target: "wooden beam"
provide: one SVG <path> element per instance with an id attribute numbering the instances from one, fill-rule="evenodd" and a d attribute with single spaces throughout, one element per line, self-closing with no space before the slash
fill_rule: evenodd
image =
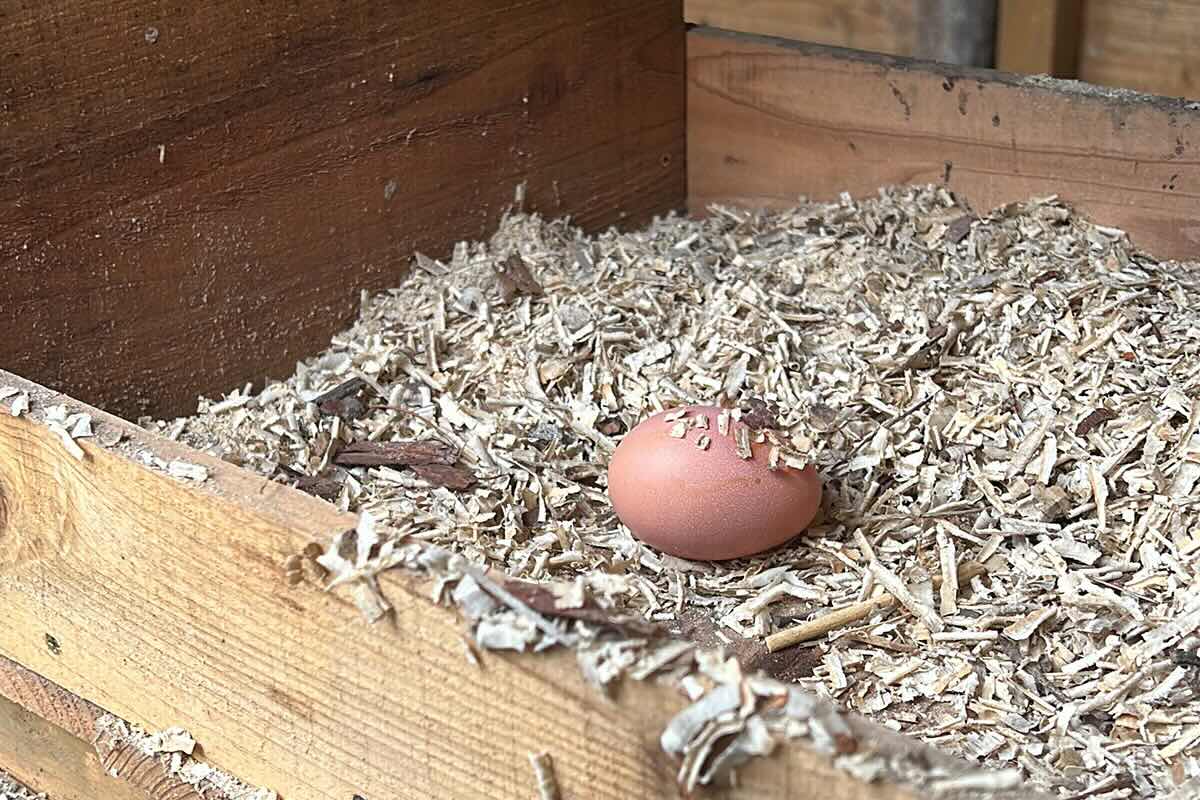
<path id="1" fill-rule="evenodd" d="M 389 620 L 370 627 L 343 593 L 324 591 L 313 577 L 290 587 L 282 568 L 288 557 L 352 524 L 353 519 L 325 503 L 90 409 L 98 439 L 124 438 L 112 451 L 84 440 L 85 460 L 76 460 L 47 426 L 0 412 L 0 604 L 6 616 L 0 631 L 0 654 L 25 668 L 0 672 L 0 693 L 79 736 L 88 736 L 87 716 L 71 711 L 76 701 L 21 684 L 51 680 L 89 709 L 99 707 L 152 731 L 179 724 L 197 737 L 205 760 L 251 784 L 273 788 L 288 800 L 363 797 L 461 797 L 528 798 L 535 791 L 527 755 L 550 752 L 564 798 L 675 797 L 677 764 L 663 754 L 658 739 L 665 725 L 687 702 L 676 690 L 650 682 L 625 682 L 611 701 L 583 681 L 573 652 L 557 651 L 517 656 L 484 653 L 477 667 L 464 656 L 463 628 L 455 611 L 431 603 L 428 581 L 395 569 L 380 577 L 395 614 Z M 740 771 L 737 787 L 715 787 L 701 797 L 812 800 L 914 800 L 921 792 L 882 781 L 863 783 L 819 753 L 787 745 L 771 758 L 755 760 Z M 855 717 L 848 718 L 859 749 L 954 774 L 962 763 Z M 204 485 L 186 485 L 135 462 L 147 456 L 202 464 L 211 473 Z M 0 384 L 29 390 L 34 410 L 60 402 L 77 411 L 88 407 L 0 371 Z M 1033 797 L 1014 791 L 996 797 Z"/>
<path id="2" fill-rule="evenodd" d="M 1035 196 L 1058 194 L 1096 222 L 1128 230 L 1135 244 L 1162 258 L 1195 259 L 1200 253 L 1200 112 L 1182 102 L 1109 91 L 1087 85 L 930 64 L 697 29 L 689 33 L 689 206 L 695 213 L 716 202 L 785 208 L 803 195 L 816 199 L 836 198 L 843 191 L 866 197 L 888 184 L 943 183 L 979 211 Z"/>
<path id="3" fill-rule="evenodd" d="M 198 394 L 293 371 L 295 361 L 320 349 L 356 313 L 360 290 L 395 286 L 417 250 L 442 258 L 458 239 L 487 236 L 524 182 L 528 208 L 572 216 L 587 228 L 636 223 L 684 205 L 684 30 L 680 0 L 495 1 L 425 0 L 382 6 L 370 0 L 264 0 L 242 7 L 168 0 L 49 0 L 9 5 L 0 17 L 0 328 L 0 364 L 126 416 L 191 412 Z"/>
<path id="4" fill-rule="evenodd" d="M 872 0 L 840 0 L 832 3 L 821 0 L 685 0 L 684 12 L 688 22 L 732 31 L 764 35 L 867 51 L 983 66 L 991 66 L 994 36 L 995 0 L 974 0 L 970 4 L 957 0 L 901 0 L 885 4 Z"/>
<path id="5" fill-rule="evenodd" d="M 1080 54 L 1079 78 L 1096 84 L 1126 88 L 1174 97 L 1200 98 L 1200 56 L 1196 48 L 1196 33 L 1200 28 L 1200 0 L 1088 0 L 1085 6 Z"/>
<path id="6" fill-rule="evenodd" d="M 833 3 L 816 0 L 684 0 L 684 14 L 689 23 L 747 33 L 759 34 L 856 49 L 901 55 L 913 55 L 919 46 L 920 0 L 900 0 L 889 4 L 888 14 L 880 13 L 880 4 L 872 0 L 843 0 Z"/>
<path id="7" fill-rule="evenodd" d="M 1082 15 L 1082 0 L 999 0 L 995 65 L 997 69 L 1025 74 L 1044 74 L 1062 78 L 1073 78 L 1077 76 Z"/>
<path id="8" fill-rule="evenodd" d="M 147 794 L 128 782 L 114 778 L 105 772 L 96 751 L 89 742 L 72 734 L 3 696 L 0 696 L 0 768 L 34 791 L 47 793 L 54 800 L 145 800 Z M 0 673 L 5 668 L 0 661 Z"/>

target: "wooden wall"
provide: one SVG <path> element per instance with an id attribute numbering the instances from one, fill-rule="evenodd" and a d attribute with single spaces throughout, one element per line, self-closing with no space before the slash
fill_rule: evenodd
<path id="1" fill-rule="evenodd" d="M 1170 96 L 1200 98 L 1200 0 L 1085 0 L 1079 58 L 1079 78 L 1090 82 L 1133 89 Z"/>
<path id="2" fill-rule="evenodd" d="M 689 32 L 689 117 L 688 156 L 690 208 L 700 214 L 713 203 L 787 208 L 803 195 L 816 200 L 833 200 L 843 192 L 859 197 L 873 196 L 881 185 L 941 183 L 978 213 L 1032 196 L 1059 195 L 1086 216 L 1127 231 L 1135 245 L 1160 257 L 1195 260 L 1200 252 L 1200 225 L 1196 214 L 1200 192 L 1200 111 L 1183 101 L 1100 91 L 1084 84 L 1068 84 L 963 67 L 930 64 L 875 54 L 849 54 L 820 46 L 698 28 Z"/>
<path id="3" fill-rule="evenodd" d="M 995 0 L 973 0 L 967 4 L 959 0 L 811 0 L 685 0 L 685 13 L 690 23 L 724 29 L 881 53 L 929 59 L 964 65 L 990 66 L 992 61 L 995 13 Z"/>
<path id="4" fill-rule="evenodd" d="M 358 289 L 395 286 L 415 250 L 445 257 L 456 239 L 486 236 L 524 181 L 531 208 L 573 216 L 590 227 L 635 223 L 684 204 L 684 31 L 681 0 L 537 0 L 521 3 L 480 0 L 419 0 L 393 4 L 359 0 L 263 0 L 253 3 L 196 3 L 179 0 L 43 0 L 0 5 L 0 366 L 127 416 L 194 411 L 195 396 L 265 377 L 291 374 L 296 360 L 321 350 L 357 309 Z"/>
<path id="5" fill-rule="evenodd" d="M 688 21 L 723 29 L 881 53 L 935 60 L 958 65 L 987 66 L 1018 73 L 1051 75 L 1169 96 L 1200 98 L 1200 0 L 1000 0 L 981 2 L 921 0 L 830 0 L 685 0 Z"/>

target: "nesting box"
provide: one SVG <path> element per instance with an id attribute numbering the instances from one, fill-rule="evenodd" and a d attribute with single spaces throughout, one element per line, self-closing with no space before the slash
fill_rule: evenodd
<path id="1" fill-rule="evenodd" d="M 1165 259 L 1196 255 L 1196 109 L 1180 101 L 687 26 L 679 0 L 498 3 L 468 0 L 398 4 L 261 2 L 252 8 L 139 1 L 114 12 L 100 1 L 14 11 L 0 26 L 6 65 L 0 78 L 2 143 L 0 327 L 0 613 L 0 766 L 56 797 L 173 797 L 170 741 L 151 756 L 121 737 L 124 723 L 157 732 L 178 725 L 199 743 L 192 756 L 290 800 L 413 797 L 673 797 L 688 783 L 663 735 L 694 700 L 670 682 L 627 680 L 607 695 L 587 683 L 569 647 L 522 653 L 474 652 L 461 609 L 439 601 L 438 576 L 400 567 L 376 577 L 390 608 L 368 624 L 352 591 L 328 590 L 312 556 L 362 521 L 327 502 L 141 428 L 136 420 L 193 412 L 197 398 L 288 373 L 353 319 L 361 293 L 400 285 L 416 254 L 446 260 L 456 241 L 484 238 L 515 203 L 546 216 L 568 216 L 585 229 L 635 228 L 671 211 L 703 214 L 712 203 L 782 208 L 802 197 L 868 196 L 885 184 L 939 184 L 979 209 L 1054 193 Z M 762 690 L 763 713 L 794 702 L 833 733 L 822 743 L 802 734 L 740 764 L 735 778 L 695 787 L 700 797 L 904 798 L 975 789 L 996 796 L 1035 796 L 1006 775 L 988 773 L 816 700 Z M 92 435 L 73 437 L 65 422 L 89 414 Z M 852 769 L 854 754 L 905 769 Z"/>

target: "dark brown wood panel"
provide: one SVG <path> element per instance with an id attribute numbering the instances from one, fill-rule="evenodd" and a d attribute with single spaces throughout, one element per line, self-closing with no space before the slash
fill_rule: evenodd
<path id="1" fill-rule="evenodd" d="M 589 0 L 585 2 L 456 0 L 379 3 L 368 0 L 263 0 L 254 4 L 137 0 L 18 0 L 0 6 L 0 138 L 0 365 L 119 413 L 172 413 L 192 410 L 196 395 L 291 371 L 295 360 L 320 350 L 357 308 L 358 289 L 394 286 L 416 250 L 443 257 L 460 238 L 487 236 L 524 180 L 530 209 L 572 216 L 589 227 L 639 222 L 684 204 L 684 38 L 681 0 Z"/>
<path id="2" fill-rule="evenodd" d="M 1181 101 L 989 71 L 946 67 L 794 43 L 694 29 L 689 35 L 689 207 L 700 212 L 713 201 L 775 207 L 791 205 L 801 195 L 828 200 L 844 190 L 856 196 L 873 195 L 881 185 L 942 182 L 979 211 L 1032 196 L 1058 194 L 1099 223 L 1127 229 L 1135 244 L 1161 257 L 1186 259 L 1200 257 L 1200 112 Z"/>

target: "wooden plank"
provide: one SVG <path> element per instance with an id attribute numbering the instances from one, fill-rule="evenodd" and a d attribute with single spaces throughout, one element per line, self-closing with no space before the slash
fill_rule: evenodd
<path id="1" fill-rule="evenodd" d="M 0 695 L 0 768 L 34 791 L 46 793 L 55 800 L 146 800 L 146 794 L 133 785 L 105 774 L 95 750 L 86 740 L 79 738 Z"/>
<path id="2" fill-rule="evenodd" d="M 94 427 L 102 438 L 119 431 L 127 438 L 112 451 L 85 440 L 86 460 L 76 461 L 49 430 L 36 421 L 0 413 L 0 602 L 7 624 L 0 628 L 0 654 L 26 667 L 7 680 L 0 669 L 0 692 L 82 735 L 88 732 L 68 700 L 43 701 L 44 691 L 20 689 L 32 670 L 63 689 L 151 731 L 179 724 L 197 737 L 207 761 L 253 784 L 273 787 L 289 800 L 341 797 L 463 797 L 528 798 L 534 791 L 528 753 L 551 752 L 564 798 L 676 797 L 676 764 L 662 753 L 658 739 L 664 725 L 687 701 L 673 690 L 653 683 L 626 682 L 611 701 L 584 683 L 572 652 L 517 656 L 484 653 L 480 669 L 464 658 L 461 623 L 453 611 L 431 603 L 427 582 L 396 570 L 380 576 L 395 615 L 372 628 L 341 592 L 327 593 L 311 579 L 289 587 L 282 566 L 287 557 L 353 522 L 318 500 L 166 440 L 93 409 Z M 737 787 L 714 788 L 701 796 L 716 798 L 911 800 L 921 793 L 885 782 L 863 783 L 822 756 L 796 745 L 740 769 Z M 953 775 L 963 764 L 853 716 L 848 721 L 859 748 Z M 139 453 L 203 464 L 212 476 L 201 486 L 185 485 L 132 461 Z M 47 404 L 83 405 L 0 371 L 0 383 L 29 389 L 35 410 Z"/>
<path id="3" fill-rule="evenodd" d="M 995 11 L 994 1 L 984 0 L 965 4 L 957 0 L 905 0 L 884 4 L 874 0 L 838 0 L 834 2 L 819 0 L 685 0 L 684 13 L 688 22 L 732 31 L 773 36 L 808 42 L 889 54 L 984 66 L 991 65 Z"/>
<path id="4" fill-rule="evenodd" d="M 1200 98 L 1200 55 L 1196 48 L 1196 31 L 1200 29 L 1200 0 L 1088 0 L 1085 6 L 1078 76 L 1084 80 L 1103 85 L 1128 88 L 1162 95 Z"/>
<path id="5" fill-rule="evenodd" d="M 697 29 L 689 33 L 689 206 L 696 212 L 715 202 L 779 207 L 791 204 L 801 195 L 826 200 L 846 191 L 858 196 L 873 195 L 882 184 L 942 183 L 980 211 L 1033 196 L 1058 194 L 1095 221 L 1128 230 L 1135 244 L 1163 258 L 1197 258 L 1200 243 L 1200 112 L 1181 102 L 1070 83 L 978 70 L 948 67 Z"/>
<path id="6" fill-rule="evenodd" d="M 191 411 L 197 395 L 292 370 L 296 360 L 320 349 L 357 309 L 359 289 L 394 287 L 416 250 L 443 257 L 460 238 L 486 236 L 524 181 L 530 209 L 573 216 L 589 228 L 640 221 L 684 205 L 684 39 L 681 0 L 588 0 L 576 3 L 425 0 L 382 6 L 370 0 L 265 0 L 241 7 L 173 0 L 51 0 L 10 4 L 0 14 L 0 260 L 1 365 L 127 416 Z"/>
<path id="7" fill-rule="evenodd" d="M 227 793 L 208 785 L 203 793 L 168 772 L 160 758 L 149 757 L 111 726 L 116 718 L 104 710 L 10 660 L 0 656 L 0 765 L 33 789 L 49 793 L 55 800 L 93 800 L 100 797 L 117 800 L 230 800 Z"/>
<path id="8" fill-rule="evenodd" d="M 995 68 L 1007 71 L 1031 74 L 1044 74 L 1062 78 L 1073 78 L 1077 74 L 1080 33 L 1082 22 L 1082 0 L 999 0 L 998 9 Z"/>
<path id="9" fill-rule="evenodd" d="M 913 55 L 919 46 L 920 0 L 900 0 L 890 3 L 886 15 L 877 0 L 840 0 L 832 3 L 821 0 L 684 0 L 684 14 L 689 23 L 741 32 L 774 36 L 796 40 L 898 55 Z"/>

